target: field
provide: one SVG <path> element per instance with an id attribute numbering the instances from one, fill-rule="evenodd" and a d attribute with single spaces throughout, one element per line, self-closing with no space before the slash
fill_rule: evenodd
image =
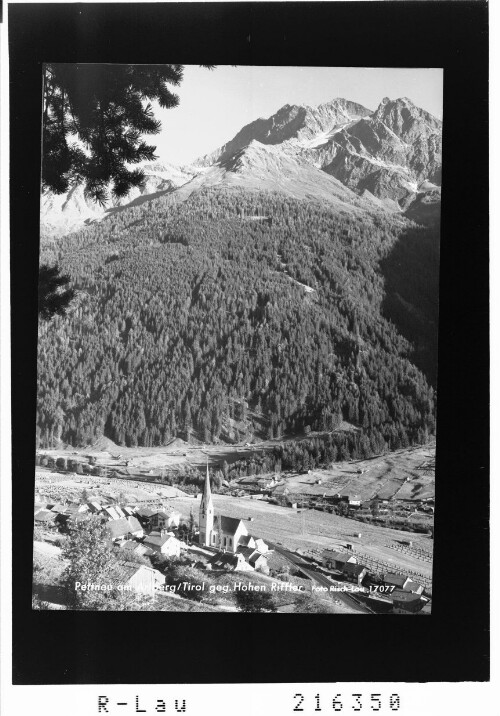
<path id="1" fill-rule="evenodd" d="M 247 520 L 248 531 L 292 550 L 300 550 L 318 557 L 323 548 L 344 550 L 349 543 L 358 556 L 358 561 L 382 568 L 409 571 L 431 578 L 433 539 L 426 534 L 403 531 L 346 518 L 320 510 L 292 508 L 271 504 L 265 500 L 219 494 L 214 494 L 215 512 Z M 118 478 L 59 473 L 38 467 L 36 473 L 36 502 L 42 502 L 79 498 L 85 488 L 88 495 L 109 500 L 123 499 L 130 504 L 141 504 L 161 507 L 169 502 L 187 519 L 192 509 L 197 518 L 201 496 L 193 497 L 176 488 L 147 481 L 149 472 L 158 470 L 169 459 L 202 464 L 210 457 L 214 461 L 225 448 L 221 446 L 189 446 L 181 441 L 162 448 L 119 448 L 102 438 L 102 443 L 91 449 L 76 451 L 61 450 L 45 451 L 55 457 L 63 456 L 85 461 L 92 455 L 99 465 L 110 467 L 116 462 L 129 462 L 126 470 L 142 477 L 141 481 L 123 474 Z M 362 501 L 372 498 L 389 499 L 391 505 L 434 497 L 434 443 L 361 461 L 335 463 L 330 468 L 300 475 L 294 474 L 283 476 L 290 492 L 307 495 L 332 495 L 338 492 L 358 495 Z M 428 515 L 413 512 L 412 517 L 430 525 L 432 518 Z M 226 448 L 234 457 L 236 450 L 247 451 L 252 449 L 245 446 L 234 446 Z M 412 541 L 412 547 L 402 545 L 406 541 Z"/>
<path id="2" fill-rule="evenodd" d="M 85 475 L 63 474 L 37 467 L 35 474 L 35 502 L 40 504 L 57 501 L 80 501 L 84 490 L 87 492 L 88 500 L 93 498 L 106 502 L 118 501 L 122 496 L 124 502 L 130 505 L 137 505 L 160 506 L 168 500 L 185 494 L 176 487 L 164 486 L 127 479 L 112 479 Z"/>
<path id="3" fill-rule="evenodd" d="M 127 447 L 118 445 L 108 438 L 102 436 L 93 445 L 83 448 L 70 448 L 46 449 L 40 450 L 40 454 L 54 458 L 63 457 L 86 463 L 90 457 L 94 460 L 96 465 L 117 471 L 121 475 L 159 475 L 162 469 L 174 469 L 184 467 L 203 467 L 207 465 L 219 465 L 225 460 L 228 464 L 265 451 L 289 441 L 298 440 L 307 436 L 303 435 L 243 444 L 205 444 L 194 439 L 191 444 L 179 438 L 172 439 L 167 445 L 159 447 Z M 344 420 L 335 432 L 351 431 L 356 428 Z M 307 437 L 318 437 L 324 434 L 312 432 Z"/>
<path id="4" fill-rule="evenodd" d="M 435 442 L 426 445 L 402 450 L 365 460 L 335 463 L 329 469 L 311 471 L 307 474 L 298 474 L 287 477 L 286 487 L 290 493 L 324 496 L 331 496 L 337 493 L 358 496 L 362 501 L 377 498 L 383 500 L 419 500 L 434 497 L 434 470 Z"/>
<path id="5" fill-rule="evenodd" d="M 328 548 L 344 550 L 347 543 L 352 544 L 353 549 L 376 560 L 385 561 L 397 568 L 419 572 L 431 578 L 432 564 L 411 554 L 407 554 L 397 551 L 403 540 L 412 540 L 414 548 L 419 548 L 432 554 L 433 541 L 429 536 L 396 530 L 358 522 L 354 520 L 315 510 L 295 510 L 258 500 L 221 495 L 213 495 L 214 503 L 216 513 L 247 520 L 246 526 L 250 533 L 268 540 L 279 543 L 291 550 L 313 551 Z M 182 514 L 189 515 L 190 509 L 197 515 L 201 498 L 179 497 L 171 501 Z"/>

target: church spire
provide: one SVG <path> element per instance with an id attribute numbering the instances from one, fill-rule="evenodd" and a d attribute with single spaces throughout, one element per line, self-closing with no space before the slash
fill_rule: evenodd
<path id="1" fill-rule="evenodd" d="M 212 544 L 212 537 L 214 518 L 214 509 L 211 492 L 209 470 L 207 461 L 206 479 L 205 480 L 204 490 L 200 505 L 199 521 L 200 529 L 199 538 L 202 545 L 208 546 Z"/>

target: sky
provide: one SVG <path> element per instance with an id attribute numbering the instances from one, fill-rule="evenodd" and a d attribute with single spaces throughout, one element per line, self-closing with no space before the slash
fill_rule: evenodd
<path id="1" fill-rule="evenodd" d="M 442 69 L 388 68 L 276 67 L 244 66 L 219 66 L 213 70 L 186 65 L 181 85 L 173 89 L 180 99 L 178 108 L 165 110 L 155 106 L 155 114 L 162 124 L 161 134 L 147 137 L 148 143 L 158 146 L 156 152 L 160 161 L 178 165 L 186 164 L 214 150 L 228 141 L 245 125 L 260 117 L 268 118 L 285 104 L 304 104 L 315 106 L 339 97 L 359 103 L 374 111 L 384 96 L 393 99 L 405 96 L 437 118 L 442 119 Z"/>

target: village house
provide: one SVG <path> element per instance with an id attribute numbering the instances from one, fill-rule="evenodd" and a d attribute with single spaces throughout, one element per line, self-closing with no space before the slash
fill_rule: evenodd
<path id="1" fill-rule="evenodd" d="M 142 543 L 132 540 L 128 540 L 120 544 L 120 550 L 127 554 L 134 554 L 140 556 L 149 557 L 154 554 L 154 550 L 146 546 Z"/>
<path id="2" fill-rule="evenodd" d="M 118 560 L 112 567 L 110 572 L 109 581 L 117 587 L 126 588 L 125 594 L 132 592 L 141 593 L 154 594 L 155 588 L 161 585 L 165 580 L 164 576 L 157 570 L 144 565 L 127 562 L 123 560 Z"/>
<path id="3" fill-rule="evenodd" d="M 108 518 L 112 520 L 117 520 L 126 517 L 119 507 L 115 505 L 112 505 L 104 507 L 103 511 Z"/>
<path id="4" fill-rule="evenodd" d="M 426 602 L 418 595 L 397 589 L 390 595 L 393 605 L 393 613 L 403 614 L 416 613 L 420 611 Z"/>
<path id="5" fill-rule="evenodd" d="M 51 527 L 55 525 L 56 514 L 50 510 L 46 509 L 41 509 L 36 512 L 34 516 L 35 523 L 42 524 L 48 527 Z"/>
<path id="6" fill-rule="evenodd" d="M 153 530 L 164 529 L 170 529 L 173 527 L 178 527 L 180 522 L 181 515 L 168 505 L 161 510 L 156 511 L 149 517 L 149 525 Z"/>
<path id="7" fill-rule="evenodd" d="M 151 526 L 151 517 L 158 511 L 147 507 L 141 507 L 135 511 L 135 515 L 140 521 L 143 526 L 148 530 Z"/>
<path id="8" fill-rule="evenodd" d="M 256 541 L 252 535 L 248 534 L 249 535 L 244 536 L 240 539 L 239 546 L 242 547 L 249 547 L 255 549 L 257 548 Z"/>
<path id="9" fill-rule="evenodd" d="M 113 519 L 107 522 L 106 529 L 111 539 L 114 541 L 131 537 L 142 537 L 144 533 L 143 529 L 138 520 L 134 517 L 127 518 Z"/>
<path id="10" fill-rule="evenodd" d="M 229 571 L 253 571 L 254 568 L 245 560 L 243 554 L 239 553 L 234 554 L 229 552 L 218 552 L 207 562 L 207 569 Z"/>
<path id="11" fill-rule="evenodd" d="M 412 581 L 407 575 L 391 573 L 387 573 L 382 576 L 383 581 L 386 586 L 393 586 L 399 589 L 404 590 L 408 584 Z"/>
<path id="12" fill-rule="evenodd" d="M 346 563 L 342 570 L 342 572 L 345 577 L 347 581 L 355 583 L 360 587 L 364 578 L 368 572 L 367 568 L 364 565 L 351 563 Z"/>
<path id="13" fill-rule="evenodd" d="M 71 515 L 79 513 L 82 514 L 88 513 L 88 505 L 85 503 L 75 503 L 73 502 L 67 505 L 64 505 L 62 513 L 67 515 Z"/>
<path id="14" fill-rule="evenodd" d="M 255 545 L 255 549 L 257 549 L 260 553 L 265 554 L 269 551 L 269 548 L 267 544 L 262 538 L 254 538 Z"/>
<path id="15" fill-rule="evenodd" d="M 245 560 L 256 570 L 266 571 L 268 569 L 267 560 L 265 556 L 256 549 L 251 547 L 245 547 L 239 546 L 237 554 L 242 554 Z"/>
<path id="16" fill-rule="evenodd" d="M 143 544 L 150 549 L 165 556 L 172 558 L 177 558 L 180 556 L 181 546 L 181 542 L 171 533 L 170 533 L 163 530 L 159 532 L 151 532 L 144 540 Z"/>
<path id="17" fill-rule="evenodd" d="M 357 559 L 354 555 L 326 549 L 322 554 L 322 563 L 324 567 L 341 571 L 347 563 L 357 563 Z"/>
<path id="18" fill-rule="evenodd" d="M 270 478 L 259 478 L 257 481 L 257 485 L 259 489 L 264 490 L 269 489 L 275 486 L 276 484 L 274 477 Z"/>
<path id="19" fill-rule="evenodd" d="M 93 514 L 98 514 L 103 511 L 103 507 L 102 506 L 99 502 L 95 501 L 89 501 L 88 503 L 87 501 L 88 510 Z"/>
<path id="20" fill-rule="evenodd" d="M 269 569 L 266 556 L 258 551 L 255 551 L 247 560 L 250 565 L 256 570 L 264 573 L 269 575 Z"/>
<path id="21" fill-rule="evenodd" d="M 407 591 L 418 595 L 422 594 L 424 590 L 424 586 L 410 579 L 407 584 L 403 587 L 404 591 Z"/>
<path id="22" fill-rule="evenodd" d="M 50 507 L 50 511 L 56 514 L 62 513 L 66 513 L 65 512 L 68 506 L 64 503 L 56 503 Z"/>

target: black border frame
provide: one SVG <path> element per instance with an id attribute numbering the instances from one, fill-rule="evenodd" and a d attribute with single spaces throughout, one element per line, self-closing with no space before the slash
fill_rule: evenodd
<path id="1" fill-rule="evenodd" d="M 17 684 L 120 683 L 164 683 L 167 673 L 171 683 L 397 681 L 483 681 L 489 679 L 488 450 L 489 446 L 488 263 L 488 14 L 486 2 L 245 3 L 20 4 L 9 5 L 10 121 L 13 488 L 13 682 Z M 178 62 L 186 64 L 221 64 L 444 67 L 444 130 L 439 367 L 435 564 L 433 614 L 426 619 L 382 617 L 367 619 L 321 615 L 237 616 L 194 614 L 43 612 L 31 611 L 31 516 L 33 493 L 35 420 L 37 292 L 40 166 L 41 74 L 42 62 Z"/>

